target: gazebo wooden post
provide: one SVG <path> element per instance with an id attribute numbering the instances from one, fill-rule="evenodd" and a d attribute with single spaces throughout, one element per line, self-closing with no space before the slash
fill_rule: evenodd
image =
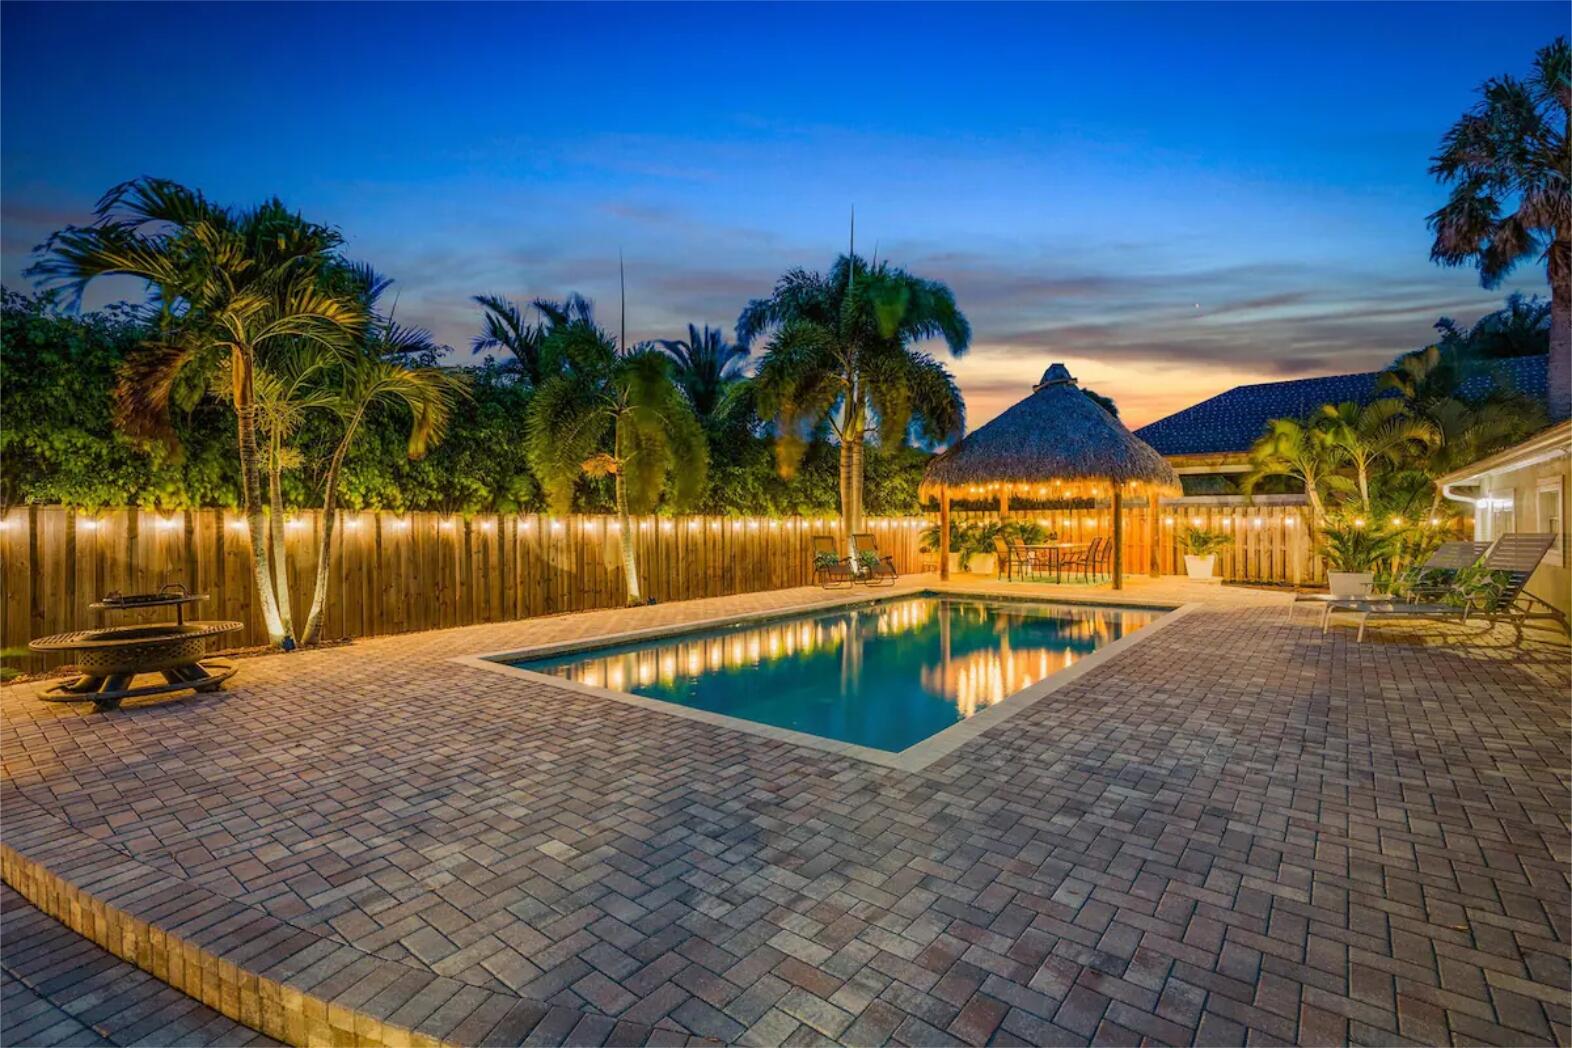
<path id="1" fill-rule="evenodd" d="M 949 569 L 949 555 L 951 540 L 950 499 L 948 486 L 940 486 L 939 551 L 939 575 L 941 580 L 948 580 L 950 576 Z"/>
<path id="2" fill-rule="evenodd" d="M 1113 589 L 1118 590 L 1123 589 L 1123 534 L 1121 485 L 1113 481 L 1111 503 L 1114 553 L 1113 560 Z"/>
<path id="3" fill-rule="evenodd" d="M 1001 526 L 1008 517 L 1010 502 L 1008 486 L 1001 488 L 999 496 L 999 514 Z"/>
<path id="4" fill-rule="evenodd" d="M 1159 490 L 1157 485 L 1151 484 L 1147 485 L 1149 576 L 1156 579 L 1160 575 L 1159 530 L 1158 518 L 1159 506 Z"/>

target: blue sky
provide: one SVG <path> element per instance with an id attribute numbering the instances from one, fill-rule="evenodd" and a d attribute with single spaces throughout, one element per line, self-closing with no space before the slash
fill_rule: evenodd
<path id="1" fill-rule="evenodd" d="M 352 252 L 398 280 L 400 315 L 464 351 L 477 325 L 476 292 L 526 298 L 582 290 L 615 316 L 618 248 L 628 261 L 630 337 L 675 337 L 689 321 L 732 327 L 740 308 L 790 266 L 824 267 L 846 243 L 848 208 L 857 206 L 859 246 L 953 286 L 976 331 L 973 353 L 955 364 L 975 427 L 1024 392 L 1052 359 L 1119 401 L 1129 422 L 1144 422 L 1237 383 L 1374 367 L 1427 340 L 1437 314 L 1472 320 L 1513 288 L 1544 292 L 1543 269 L 1523 268 L 1498 293 L 1480 290 L 1474 273 L 1431 265 L 1424 218 L 1444 197 L 1425 169 L 1441 135 L 1487 76 L 1526 71 L 1534 51 L 1567 27 L 1563 4 L 1081 5 L 94 5 L 6 3 L 0 11 L 0 276 L 19 288 L 30 248 L 60 224 L 83 221 L 108 185 L 144 173 L 182 180 L 225 202 L 249 203 L 271 194 L 345 232 Z M 110 284 L 89 296 L 89 306 L 134 290 Z"/>

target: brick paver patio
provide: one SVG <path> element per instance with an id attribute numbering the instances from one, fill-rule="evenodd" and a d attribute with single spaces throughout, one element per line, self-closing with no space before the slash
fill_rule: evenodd
<path id="1" fill-rule="evenodd" d="M 250 660 L 225 694 L 97 716 L 38 702 L 27 687 L 3 692 L 6 849 L 114 907 L 333 1007 L 320 1021 L 332 1025 L 357 1012 L 395 1029 L 458 1043 L 679 1043 L 689 1036 L 759 1044 L 843 1043 L 1568 1043 L 1569 1037 L 1569 729 L 1567 649 L 1443 629 L 1355 644 L 1346 628 L 1324 638 L 1308 616 L 1288 622 L 1282 595 L 1162 584 L 1132 590 L 1141 599 L 1203 599 L 1206 605 L 916 774 L 454 664 L 451 657 L 825 599 L 818 591 L 788 591 L 363 641 L 341 648 Z"/>

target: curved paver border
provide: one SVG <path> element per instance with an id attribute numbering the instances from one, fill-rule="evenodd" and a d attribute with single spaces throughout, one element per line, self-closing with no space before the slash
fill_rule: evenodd
<path id="1" fill-rule="evenodd" d="M 294 1045 L 344 1044 L 428 1048 L 449 1044 L 518 1043 L 527 1035 L 544 1042 L 572 1042 L 584 1022 L 603 1027 L 593 1039 L 597 1044 L 616 1026 L 641 1041 L 682 1044 L 696 1039 L 676 1027 L 635 1024 L 487 990 L 381 958 L 282 921 L 258 909 L 183 882 L 80 833 L 6 784 L 2 790 L 6 837 L 0 844 L 0 877 L 37 908 L 94 943 L 224 1015 L 276 1039 Z"/>

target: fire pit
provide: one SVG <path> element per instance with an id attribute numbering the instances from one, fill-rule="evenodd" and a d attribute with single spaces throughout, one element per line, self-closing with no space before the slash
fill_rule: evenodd
<path id="1" fill-rule="evenodd" d="M 75 664 L 83 676 L 47 690 L 40 696 L 48 702 L 92 702 L 99 711 L 118 709 L 122 700 L 186 691 L 210 693 L 236 672 L 229 664 L 211 660 L 205 666 L 202 661 L 210 638 L 243 629 L 238 621 L 185 622 L 184 607 L 206 599 L 206 595 L 193 595 L 177 583 L 154 594 L 121 595 L 113 593 L 91 607 L 101 610 L 138 610 L 153 607 L 175 607 L 177 622 L 92 629 L 54 635 L 32 641 L 28 647 L 37 652 L 76 652 Z M 161 673 L 164 683 L 132 687 L 133 679 L 139 674 Z"/>

